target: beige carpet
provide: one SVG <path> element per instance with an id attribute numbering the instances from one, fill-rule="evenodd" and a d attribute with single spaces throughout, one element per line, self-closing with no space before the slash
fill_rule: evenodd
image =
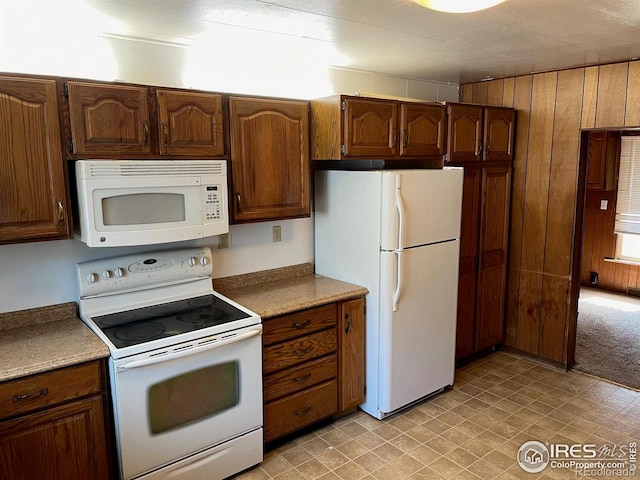
<path id="1" fill-rule="evenodd" d="M 608 380 L 640 390 L 640 298 L 606 292 L 595 289 L 583 287 L 580 293 L 578 312 L 576 359 L 575 369 Z"/>

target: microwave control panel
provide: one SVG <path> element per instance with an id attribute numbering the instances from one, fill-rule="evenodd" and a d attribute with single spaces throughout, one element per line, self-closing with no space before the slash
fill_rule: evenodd
<path id="1" fill-rule="evenodd" d="M 205 207 L 205 220 L 219 220 L 221 217 L 221 207 L 222 201 L 220 193 L 220 188 L 216 185 L 211 186 L 206 186 Z"/>

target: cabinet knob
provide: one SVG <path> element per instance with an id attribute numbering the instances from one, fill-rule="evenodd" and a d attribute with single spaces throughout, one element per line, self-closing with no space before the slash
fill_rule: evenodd
<path id="1" fill-rule="evenodd" d="M 144 135 L 143 133 L 143 143 L 144 145 L 148 145 L 149 143 L 149 127 L 148 122 L 144 121 L 142 123 Z"/>
<path id="2" fill-rule="evenodd" d="M 163 142 L 164 146 L 168 146 L 168 126 L 167 122 L 162 122 L 163 136 Z"/>
<path id="3" fill-rule="evenodd" d="M 476 151 L 474 152 L 476 156 L 479 156 L 482 151 L 482 142 L 480 141 L 478 141 L 476 147 Z"/>
<path id="4" fill-rule="evenodd" d="M 345 334 L 348 334 L 349 332 L 351 323 L 349 314 L 347 312 L 345 315 Z"/>
<path id="5" fill-rule="evenodd" d="M 58 223 L 59 225 L 63 225 L 65 216 L 64 208 L 63 204 L 61 200 L 56 200 L 58 217 Z"/>
<path id="6" fill-rule="evenodd" d="M 392 132 L 392 143 L 391 147 L 394 148 L 395 148 L 396 144 L 396 139 L 397 133 L 396 129 L 393 129 Z"/>
<path id="7" fill-rule="evenodd" d="M 236 209 L 238 213 L 241 213 L 242 207 L 242 202 L 241 195 L 240 193 L 236 193 Z"/>

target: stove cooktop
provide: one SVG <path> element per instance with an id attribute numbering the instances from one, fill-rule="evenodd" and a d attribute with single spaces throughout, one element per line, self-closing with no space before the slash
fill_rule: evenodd
<path id="1" fill-rule="evenodd" d="M 202 329 L 251 317 L 236 307 L 213 295 L 204 295 L 196 297 L 104 315 L 91 317 L 94 322 L 117 348 L 123 348 Z"/>

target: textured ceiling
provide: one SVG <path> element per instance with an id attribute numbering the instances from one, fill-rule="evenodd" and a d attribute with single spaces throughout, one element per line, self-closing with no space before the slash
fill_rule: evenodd
<path id="1" fill-rule="evenodd" d="M 258 49 L 269 43 L 273 55 L 287 55 L 292 51 L 304 51 L 305 55 L 316 56 L 329 65 L 417 79 L 459 83 L 568 67 L 607 63 L 640 57 L 640 0 L 511 0 L 487 10 L 465 14 L 450 14 L 432 11 L 406 0 L 86 0 L 128 26 L 128 33 L 135 36 L 181 42 L 210 41 L 213 59 L 216 49 L 233 49 L 241 43 L 253 42 Z"/>

